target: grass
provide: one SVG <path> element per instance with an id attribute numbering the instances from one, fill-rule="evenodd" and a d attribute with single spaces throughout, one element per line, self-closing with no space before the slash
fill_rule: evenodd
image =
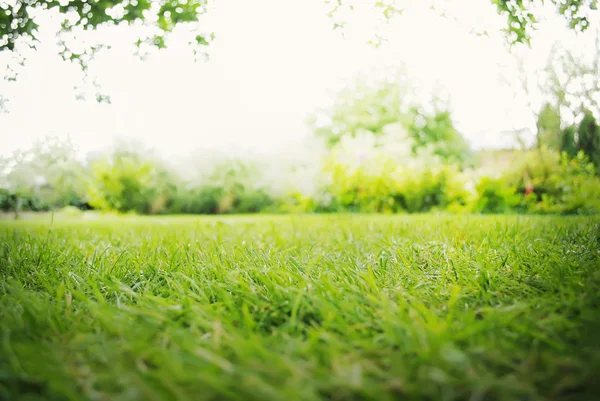
<path id="1" fill-rule="evenodd" d="M 600 218 L 513 216 L 354 216 L 280 216 L 111 218 L 92 221 L 74 220 L 4 222 L 0 223 L 0 400 L 531 400 L 600 400 Z"/>

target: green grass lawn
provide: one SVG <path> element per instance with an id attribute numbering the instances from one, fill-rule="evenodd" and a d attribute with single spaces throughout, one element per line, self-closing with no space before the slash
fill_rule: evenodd
<path id="1" fill-rule="evenodd" d="M 579 400 L 600 399 L 600 218 L 445 216 L 331 216 L 131 217 L 84 220 L 42 220 L 0 222 L 0 399 L 7 400 Z"/>

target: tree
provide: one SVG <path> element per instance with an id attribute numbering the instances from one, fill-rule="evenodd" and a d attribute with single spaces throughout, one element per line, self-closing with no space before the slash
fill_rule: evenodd
<path id="1" fill-rule="evenodd" d="M 400 72 L 390 76 L 370 82 L 358 79 L 338 93 L 333 106 L 317 111 L 310 121 L 317 136 L 323 138 L 331 148 L 345 136 L 357 137 L 362 132 L 369 132 L 377 136 L 382 136 L 395 125 L 400 126 L 406 131 L 412 140 L 414 152 L 422 148 L 428 147 L 435 154 L 445 159 L 468 165 L 472 156 L 468 143 L 454 126 L 450 113 L 444 103 L 435 98 L 430 102 L 434 107 L 428 110 L 415 101 L 414 90 L 407 82 L 407 77 Z"/>
<path id="2" fill-rule="evenodd" d="M 561 131 L 561 138 L 560 151 L 566 153 L 569 158 L 572 158 L 576 156 L 578 151 L 576 142 L 575 137 L 577 130 L 575 126 L 569 126 Z"/>
<path id="3" fill-rule="evenodd" d="M 446 109 L 438 109 L 431 113 L 426 113 L 418 108 L 413 107 L 411 111 L 412 119 L 408 127 L 411 136 L 416 142 L 416 148 L 425 147 L 430 146 L 434 154 L 439 156 L 446 160 L 459 162 L 461 164 L 469 164 L 473 156 L 469 144 L 454 126 L 450 112 Z"/>
<path id="4" fill-rule="evenodd" d="M 144 214 L 162 212 L 174 191 L 173 181 L 168 171 L 158 159 L 154 157 L 145 156 L 140 152 L 121 145 L 112 153 L 91 162 L 91 176 L 87 190 L 90 205 L 99 210 L 125 212 L 135 212 Z"/>
<path id="5" fill-rule="evenodd" d="M 561 124 L 560 115 L 557 109 L 548 103 L 546 103 L 538 115 L 537 124 L 537 144 L 538 148 L 544 146 L 556 150 L 560 148 L 561 142 L 561 130 L 560 132 Z"/>
<path id="6" fill-rule="evenodd" d="M 596 34 L 596 41 L 595 45 L 588 54 L 576 54 L 571 50 L 558 45 L 553 47 L 549 61 L 545 69 L 546 80 L 545 85 L 547 95 L 556 106 L 561 115 L 572 122 L 582 117 L 586 109 L 596 117 L 600 117 L 600 106 L 598 102 L 600 98 L 600 30 Z"/>
<path id="7" fill-rule="evenodd" d="M 10 157 L 5 160 L 2 167 L 4 179 L 0 184 L 4 188 L 7 198 L 5 202 L 15 213 L 17 218 L 22 208 L 34 210 L 45 210 L 63 207 L 68 205 L 81 206 L 84 202 L 84 168 L 76 157 L 76 150 L 70 141 L 49 137 L 37 141 L 28 149 L 15 151 Z"/>
<path id="8" fill-rule="evenodd" d="M 600 173 L 600 128 L 592 112 L 588 110 L 584 110 L 583 117 L 578 125 L 572 125 L 566 128 L 562 131 L 560 151 L 566 153 L 569 158 L 574 159 L 581 152 L 585 155 L 594 166 L 596 173 Z"/>
<path id="9" fill-rule="evenodd" d="M 577 146 L 578 150 L 584 152 L 595 166 L 597 172 L 600 168 L 600 129 L 593 114 L 588 110 L 584 111 L 584 116 L 578 127 L 577 132 L 578 137 L 577 140 Z"/>

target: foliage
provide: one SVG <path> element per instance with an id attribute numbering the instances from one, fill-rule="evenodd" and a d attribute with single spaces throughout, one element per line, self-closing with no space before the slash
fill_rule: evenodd
<path id="1" fill-rule="evenodd" d="M 112 210 L 120 212 L 157 213 L 163 210 L 173 190 L 168 171 L 159 163 L 141 155 L 137 152 L 125 149 L 118 149 L 109 156 L 92 162 L 91 171 L 92 176 L 89 182 L 88 192 L 89 202 L 93 207 L 102 210 Z"/>
<path id="2" fill-rule="evenodd" d="M 600 169 L 600 129 L 593 114 L 588 110 L 586 110 L 577 130 L 578 137 L 577 142 L 577 149 L 587 155 L 591 162 L 595 165 L 597 169 Z"/>
<path id="3" fill-rule="evenodd" d="M 537 20 L 534 8 L 544 3 L 542 1 L 504 0 L 492 0 L 499 12 L 507 17 L 507 27 L 508 39 L 512 44 L 529 42 L 529 34 L 535 27 Z M 586 30 L 589 26 L 591 13 L 596 12 L 597 0 L 551 0 L 551 3 L 555 6 L 557 13 L 565 18 L 570 28 L 580 31 Z"/>
<path id="4" fill-rule="evenodd" d="M 11 208 L 17 213 L 22 207 L 34 210 L 44 210 L 71 205 L 83 207 L 85 203 L 85 190 L 84 185 L 85 175 L 83 167 L 76 157 L 76 148 L 68 141 L 64 141 L 54 137 L 36 141 L 29 149 L 15 151 L 11 156 L 3 161 L 3 179 L 0 186 L 4 188 L 5 194 L 3 198 L 4 207 L 11 203 Z"/>
<path id="5" fill-rule="evenodd" d="M 598 104 L 600 93 L 600 29 L 596 34 L 595 43 L 589 50 L 581 54 L 577 53 L 572 49 L 565 48 L 558 44 L 554 46 L 547 64 L 544 75 L 548 77 L 542 88 L 549 96 L 559 110 L 565 121 L 573 122 L 582 118 L 587 110 L 597 117 L 600 116 L 600 108 Z"/>
<path id="6" fill-rule="evenodd" d="M 307 195 L 299 191 L 293 191 L 286 194 L 281 198 L 280 206 L 276 210 L 281 212 L 294 213 L 310 213 L 320 211 L 332 211 L 327 209 L 327 205 L 321 204 L 313 197 Z"/>
<path id="7" fill-rule="evenodd" d="M 169 207 L 169 211 L 176 214 L 216 214 L 219 210 L 219 200 L 223 198 L 223 191 L 221 187 L 206 186 L 198 188 L 179 187 Z"/>
<path id="8" fill-rule="evenodd" d="M 452 203 L 464 202 L 466 195 L 465 184 L 455 178 L 460 174 L 457 169 L 443 163 L 440 157 L 423 150 L 415 156 L 412 151 L 413 144 L 411 139 L 406 137 L 378 136 L 368 133 L 355 138 L 346 137 L 332 149 L 332 153 L 325 165 L 325 172 L 331 175 L 330 186 L 326 189 L 331 195 L 337 210 L 377 212 L 396 212 L 400 211 L 419 212 L 445 207 Z"/>
<path id="9" fill-rule="evenodd" d="M 309 170 L 302 169 L 284 185 L 277 185 L 268 174 L 274 167 L 267 163 L 246 161 L 231 158 L 208 160 L 202 165 L 187 166 L 187 171 L 178 170 L 139 148 L 119 148 L 87 164 L 77 161 L 74 150 L 67 144 L 49 140 L 40 142 L 29 150 L 17 152 L 10 158 L 0 159 L 0 208 L 5 211 L 34 210 L 58 210 L 70 205 L 82 209 L 92 208 L 122 213 L 133 212 L 141 214 L 207 214 L 281 212 L 355 212 L 386 213 L 439 211 L 489 213 L 540 213 L 581 214 L 600 213 L 600 178 L 595 175 L 595 167 L 576 140 L 574 154 L 554 152 L 544 146 L 532 150 L 504 152 L 502 160 L 493 161 L 493 154 L 481 153 L 488 158 L 475 171 L 463 169 L 434 153 L 430 147 L 415 147 L 411 134 L 397 126 L 388 126 L 383 134 L 377 135 L 364 131 L 356 136 L 343 136 L 318 165 L 312 187 L 300 185 Z M 575 133 L 573 127 L 562 132 Z"/>
<path id="10" fill-rule="evenodd" d="M 592 112 L 588 110 L 584 110 L 583 117 L 577 126 L 573 125 L 565 128 L 562 132 L 561 143 L 561 151 L 566 153 L 569 157 L 573 158 L 580 152 L 586 155 L 592 164 L 595 166 L 596 172 L 600 172 L 600 129 Z"/>
<path id="11" fill-rule="evenodd" d="M 226 213 L 254 213 L 264 211 L 270 208 L 275 204 L 271 195 L 256 182 L 260 180 L 260 172 L 255 165 L 241 161 L 221 160 L 210 167 L 211 171 L 202 178 L 202 174 L 196 178 L 196 182 L 183 183 L 169 207 L 169 213 L 190 213 L 203 214 Z"/>
<path id="12" fill-rule="evenodd" d="M 569 159 L 566 154 L 561 158 L 560 167 L 560 174 L 554 174 L 547 178 L 548 185 L 554 189 L 543 194 L 541 202 L 533 207 L 533 211 L 545 213 L 578 214 L 591 214 L 600 213 L 600 178 L 595 176 L 595 171 L 594 166 L 585 155 L 582 151 L 575 158 Z"/>
<path id="13" fill-rule="evenodd" d="M 496 182 L 497 188 L 507 187 L 512 189 L 514 193 L 520 194 L 520 200 L 519 205 L 512 204 L 516 210 L 538 213 L 587 214 L 600 212 L 600 178 L 596 177 L 594 166 L 583 152 L 579 152 L 572 160 L 565 152 L 561 155 L 544 148 L 524 153 L 512 163 L 512 167 L 501 176 Z M 533 191 L 528 197 L 524 197 L 527 181 L 531 183 Z"/>
<path id="14" fill-rule="evenodd" d="M 448 161 L 466 165 L 472 162 L 472 154 L 467 142 L 455 128 L 449 111 L 438 101 L 434 99 L 434 110 L 425 110 L 422 106 L 415 104 L 414 91 L 406 82 L 406 78 L 401 72 L 396 75 L 370 82 L 358 79 L 350 86 L 338 93 L 335 104 L 330 108 L 317 111 L 310 121 L 317 136 L 323 138 L 330 147 L 341 141 L 344 136 L 356 137 L 364 132 L 369 132 L 377 136 L 384 135 L 399 128 L 405 129 L 413 140 L 413 153 L 427 147 L 435 154 Z"/>
<path id="15" fill-rule="evenodd" d="M 575 136 L 577 131 L 575 126 L 569 126 L 561 131 L 561 138 L 560 151 L 566 153 L 569 157 L 573 158 L 577 153 L 577 146 Z"/>
<path id="16" fill-rule="evenodd" d="M 539 7 L 549 3 L 542 0 L 525 1 L 521 0 L 491 0 L 491 3 L 499 14 L 506 17 L 506 26 L 505 31 L 508 42 L 512 45 L 519 43 L 529 43 L 531 31 L 535 30 L 539 17 L 536 12 Z M 551 0 L 550 4 L 555 8 L 557 14 L 563 17 L 571 29 L 578 31 L 585 31 L 590 25 L 590 18 L 597 9 L 597 0 Z M 411 3 L 404 0 L 373 1 L 375 9 L 381 12 L 386 20 L 397 14 L 401 14 Z M 361 0 L 325 0 L 333 5 L 330 15 L 335 21 L 334 28 L 343 27 L 347 22 L 343 19 L 334 18 L 339 14 L 345 14 L 341 11 L 354 10 L 356 4 L 361 4 Z M 440 8 L 441 15 L 445 15 L 445 8 L 442 4 Z M 436 1 L 430 3 L 432 8 L 436 9 Z"/>
<path id="17" fill-rule="evenodd" d="M 540 147 L 544 146 L 554 150 L 559 150 L 561 145 L 561 121 L 559 111 L 550 104 L 546 103 L 538 115 L 537 126 L 537 146 Z"/>
<path id="18" fill-rule="evenodd" d="M 23 38 L 32 43 L 37 39 L 37 27 L 34 16 L 41 11 L 56 10 L 64 17 L 61 27 L 63 32 L 71 32 L 77 30 L 90 30 L 102 26 L 109 25 L 142 23 L 152 28 L 156 33 L 146 41 L 163 48 L 166 43 L 165 38 L 177 25 L 198 22 L 198 16 L 206 11 L 206 0 L 54 0 L 0 0 L 0 45 L 0 50 L 13 50 L 17 42 Z M 531 2 L 504 0 L 492 0 L 499 13 L 506 15 L 508 38 L 513 43 L 529 41 L 529 31 L 534 27 L 536 20 L 533 9 L 539 2 Z M 585 30 L 589 25 L 589 13 L 596 9 L 596 0 L 552 0 L 559 14 L 563 15 L 572 29 Z M 396 0 L 382 2 L 375 2 L 375 8 L 381 8 L 384 15 L 388 18 L 402 10 L 401 4 Z M 199 34 L 195 37 L 197 44 L 207 44 L 210 39 L 209 35 Z M 350 1 L 338 0 L 335 9 Z M 86 55 L 71 53 L 71 58 L 81 58 Z"/>
<path id="19" fill-rule="evenodd" d="M 477 199 L 472 207 L 473 211 L 481 213 L 492 213 L 496 214 L 509 213 L 513 211 L 519 205 L 521 198 L 517 193 L 515 187 L 510 185 L 503 178 L 495 178 L 483 176 L 476 185 Z"/>
<path id="20" fill-rule="evenodd" d="M 515 188 L 517 192 L 521 193 L 525 192 L 528 181 L 532 183 L 537 194 L 545 193 L 553 190 L 547 184 L 549 178 L 553 175 L 560 175 L 561 171 L 560 166 L 560 153 L 551 151 L 545 147 L 536 149 L 516 153 L 507 169 L 501 175 L 502 179 L 511 187 Z"/>
<path id="21" fill-rule="evenodd" d="M 149 40 L 158 47 L 165 47 L 165 35 L 173 30 L 178 24 L 196 22 L 199 15 L 206 10 L 206 0 L 130 0 L 20 0 L 16 1 L 8 0 L 0 0 L 0 50 L 13 50 L 18 40 L 22 38 L 35 41 L 37 37 L 37 25 L 34 20 L 34 15 L 41 10 L 56 10 L 64 16 L 64 20 L 61 26 L 63 32 L 70 32 L 79 29 L 89 30 L 108 25 L 143 23 L 157 31 L 156 35 Z M 207 39 L 200 34 L 197 38 L 198 43 L 205 44 Z M 74 57 L 82 56 L 75 53 Z"/>
<path id="22" fill-rule="evenodd" d="M 438 110 L 433 114 L 428 114 L 419 108 L 413 107 L 411 111 L 412 119 L 410 124 L 407 128 L 416 144 L 416 149 L 428 147 L 435 154 L 447 161 L 464 165 L 470 165 L 473 160 L 473 155 L 468 143 L 455 127 L 450 114 L 449 110 Z"/>

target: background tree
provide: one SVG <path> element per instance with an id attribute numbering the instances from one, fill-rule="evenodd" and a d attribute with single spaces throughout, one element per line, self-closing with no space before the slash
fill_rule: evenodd
<path id="1" fill-rule="evenodd" d="M 85 170 L 81 162 L 77 160 L 75 148 L 70 141 L 49 137 L 37 141 L 28 149 L 15 151 L 11 156 L 5 159 L 3 170 L 4 179 L 1 183 L 5 193 L 5 207 L 11 208 L 17 217 L 21 209 L 38 210 L 45 210 L 63 207 L 69 205 L 81 207 L 85 204 L 84 178 Z"/>
<path id="2" fill-rule="evenodd" d="M 441 157 L 445 160 L 457 162 L 460 164 L 467 164 L 471 163 L 474 155 L 469 145 L 462 135 L 455 127 L 450 112 L 444 108 L 435 109 L 433 113 L 428 113 L 419 108 L 413 107 L 411 110 L 411 119 L 407 128 L 416 143 L 416 148 L 431 147 L 433 153 Z"/>
<path id="3" fill-rule="evenodd" d="M 600 31 L 597 31 L 595 44 L 588 53 L 578 54 L 557 44 L 553 48 L 544 74 L 547 78 L 542 84 L 547 96 L 556 107 L 564 120 L 572 122 L 583 117 L 586 110 L 591 112 L 596 118 L 600 117 L 600 109 L 599 105 L 600 95 Z"/>
<path id="4" fill-rule="evenodd" d="M 405 74 L 399 72 L 387 77 L 369 82 L 358 78 L 350 85 L 338 93 L 334 103 L 331 107 L 319 110 L 311 117 L 310 122 L 317 136 L 323 138 L 331 148 L 345 136 L 355 137 L 362 132 L 369 132 L 377 136 L 385 135 L 387 129 L 395 125 L 401 126 L 411 138 L 414 152 L 427 146 L 435 154 L 446 160 L 467 164 L 471 161 L 472 153 L 467 142 L 454 126 L 450 113 L 444 103 L 435 98 L 426 103 L 433 105 L 428 110 L 417 102 L 414 89 L 408 84 Z"/>
<path id="5" fill-rule="evenodd" d="M 585 154 L 594 165 L 597 172 L 600 168 L 600 128 L 597 123 L 595 118 L 591 111 L 586 110 L 577 130 L 577 149 Z"/>
<path id="6" fill-rule="evenodd" d="M 160 213 L 169 201 L 174 191 L 174 187 L 168 170 L 159 159 L 144 155 L 130 147 L 122 144 L 111 153 L 91 162 L 91 178 L 88 183 L 87 192 L 90 205 L 94 208 L 107 211 L 128 212 L 135 212 L 145 214 Z"/>
<path id="7" fill-rule="evenodd" d="M 575 138 L 577 130 L 575 126 L 569 126 L 561 131 L 561 140 L 560 151 L 566 153 L 569 158 L 572 158 L 576 156 L 578 151 L 576 142 Z"/>
<path id="8" fill-rule="evenodd" d="M 537 147 L 545 146 L 554 150 L 559 150 L 561 145 L 561 122 L 560 115 L 557 108 L 554 107 L 547 102 L 542 108 L 538 115 L 537 124 Z"/>

